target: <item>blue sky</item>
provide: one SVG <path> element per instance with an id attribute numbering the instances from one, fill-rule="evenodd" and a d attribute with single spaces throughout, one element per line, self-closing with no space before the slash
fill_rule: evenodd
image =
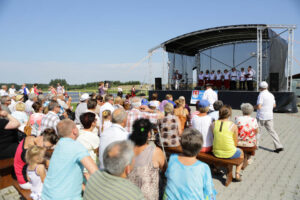
<path id="1" fill-rule="evenodd" d="M 167 40 L 182 34 L 211 27 L 237 24 L 254 24 L 258 23 L 275 24 L 296 24 L 295 41 L 299 41 L 294 44 L 294 57 L 300 61 L 300 1 L 296 0 L 255 0 L 250 1 L 230 0 L 201 1 L 197 0 L 183 1 L 173 0 L 155 1 L 157 0 L 147 1 L 136 0 L 120 1 L 80 0 L 0 0 L 0 56 L 1 82 L 38 82 L 47 83 L 54 78 L 66 78 L 69 83 L 81 83 L 104 80 L 148 80 L 148 63 L 144 62 L 139 66 L 131 67 L 140 60 L 146 56 L 149 49 Z M 161 75 L 162 57 L 160 52 L 152 58 L 153 77 Z M 300 63 L 294 62 L 294 73 L 300 73 Z"/>

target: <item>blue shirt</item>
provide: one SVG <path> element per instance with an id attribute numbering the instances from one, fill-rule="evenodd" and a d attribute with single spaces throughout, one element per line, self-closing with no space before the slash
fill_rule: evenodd
<path id="1" fill-rule="evenodd" d="M 51 158 L 49 168 L 44 182 L 42 194 L 42 199 L 45 200 L 74 200 L 81 199 L 81 195 L 83 179 L 83 167 L 80 161 L 85 157 L 89 155 L 88 151 L 83 145 L 76 141 L 70 138 L 61 138 L 57 144 Z"/>
<path id="2" fill-rule="evenodd" d="M 211 173 L 210 169 L 207 164 L 197 160 L 193 165 L 188 166 L 184 165 L 178 160 L 178 154 L 172 154 L 169 160 L 168 167 L 166 173 L 167 183 L 165 193 L 163 199 L 166 200 L 180 200 L 184 199 L 203 200 L 211 200 L 215 199 L 216 192 L 213 185 Z"/>

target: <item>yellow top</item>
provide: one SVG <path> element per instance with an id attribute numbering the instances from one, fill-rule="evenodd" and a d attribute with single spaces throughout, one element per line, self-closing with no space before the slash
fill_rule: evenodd
<path id="1" fill-rule="evenodd" d="M 213 132 L 214 136 L 213 145 L 213 153 L 216 157 L 221 158 L 228 158 L 232 157 L 235 153 L 236 151 L 236 147 L 234 141 L 234 133 L 231 129 L 232 123 L 231 121 L 223 121 L 218 120 L 214 122 L 216 123 L 215 124 Z"/>

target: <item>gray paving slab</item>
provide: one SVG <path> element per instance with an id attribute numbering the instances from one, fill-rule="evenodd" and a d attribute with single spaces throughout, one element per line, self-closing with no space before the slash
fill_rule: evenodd
<path id="1" fill-rule="evenodd" d="M 284 151 L 278 154 L 270 151 L 274 150 L 274 145 L 270 136 L 265 129 L 261 129 L 260 148 L 256 152 L 256 154 L 253 158 L 254 162 L 245 169 L 242 174 L 242 182 L 233 182 L 226 188 L 219 179 L 213 178 L 214 185 L 218 193 L 216 198 L 219 200 L 225 200 L 229 199 L 234 200 L 250 200 L 254 199 L 259 200 L 281 200 L 300 199 L 300 155 L 299 151 L 300 143 L 300 113 L 294 114 L 284 114 L 274 113 L 274 126 L 284 147 Z M 232 119 L 237 116 L 241 115 L 241 111 L 233 110 L 233 115 Z M 254 118 L 257 113 L 253 113 Z"/>

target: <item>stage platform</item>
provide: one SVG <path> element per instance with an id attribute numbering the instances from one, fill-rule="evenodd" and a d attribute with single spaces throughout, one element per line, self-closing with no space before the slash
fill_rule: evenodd
<path id="1" fill-rule="evenodd" d="M 219 91 L 218 92 L 218 96 L 219 100 L 222 100 L 224 104 L 228 104 L 229 105 L 234 109 L 240 109 L 240 105 L 243 103 L 251 103 L 252 105 L 256 105 L 256 103 L 259 92 L 245 91 L 235 91 L 221 90 Z M 297 113 L 298 111 L 296 103 L 297 103 L 297 99 L 294 93 L 295 92 L 272 92 L 275 97 L 276 102 L 277 106 L 274 110 L 274 112 L 281 113 Z M 174 100 L 178 99 L 180 96 L 184 96 L 186 100 L 187 103 L 190 104 L 191 94 L 192 94 L 192 90 L 150 90 L 149 93 L 149 98 L 151 98 L 152 94 L 156 92 L 158 95 L 158 100 L 162 101 L 163 100 L 165 99 L 166 94 L 170 94 L 172 95 Z"/>

